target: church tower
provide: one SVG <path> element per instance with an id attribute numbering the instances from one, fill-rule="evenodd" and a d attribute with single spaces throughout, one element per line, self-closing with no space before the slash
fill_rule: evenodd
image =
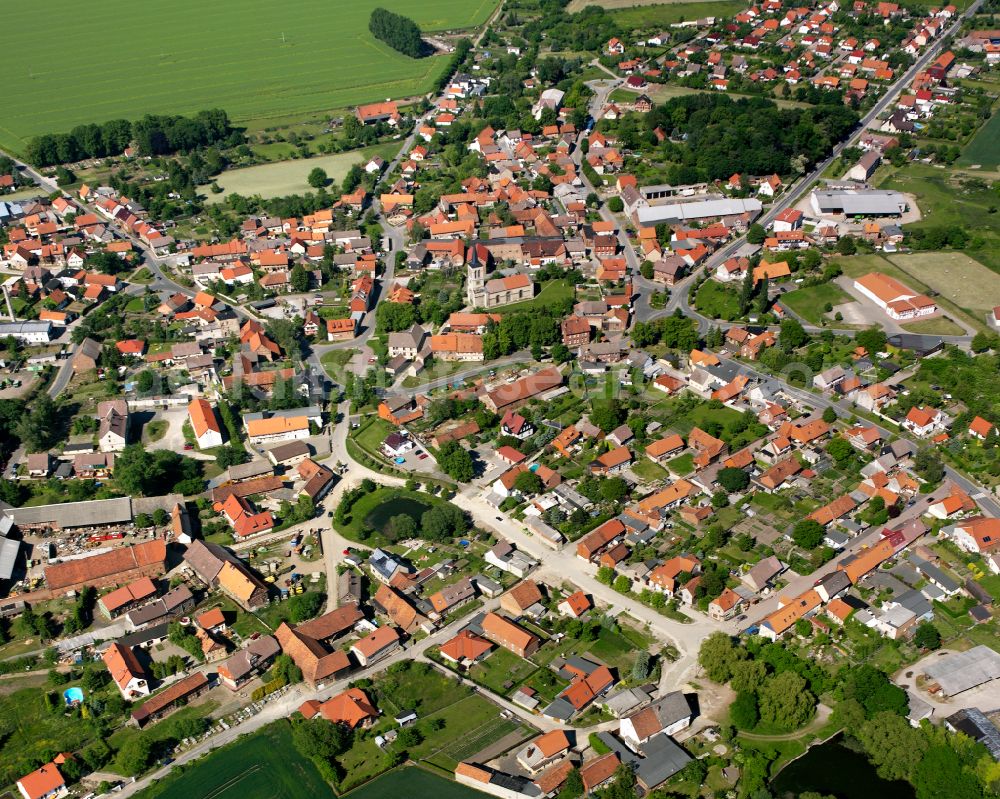
<path id="1" fill-rule="evenodd" d="M 473 307 L 485 305 L 485 290 L 487 266 L 486 260 L 480 257 L 480 249 L 484 249 L 481 245 L 473 244 L 468 248 L 466 265 L 467 269 L 466 281 L 467 299 L 468 304 Z"/>

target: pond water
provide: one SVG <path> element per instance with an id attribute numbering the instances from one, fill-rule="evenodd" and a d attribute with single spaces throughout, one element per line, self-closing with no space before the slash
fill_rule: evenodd
<path id="1" fill-rule="evenodd" d="M 911 785 L 904 781 L 890 781 L 882 779 L 863 753 L 852 748 L 839 735 L 825 743 L 812 747 L 807 753 L 781 770 L 772 783 L 772 792 L 779 798 L 796 797 L 808 790 L 824 795 L 830 794 L 842 799 L 915 799 L 915 793 Z"/>
<path id="2" fill-rule="evenodd" d="M 398 515 L 408 515 L 419 525 L 422 514 L 430 509 L 430 505 L 410 498 L 402 497 L 396 497 L 374 508 L 365 519 L 365 524 L 377 530 L 384 532 L 384 527 L 391 518 Z"/>

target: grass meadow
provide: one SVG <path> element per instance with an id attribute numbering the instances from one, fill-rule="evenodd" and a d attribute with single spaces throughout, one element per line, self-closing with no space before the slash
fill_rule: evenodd
<path id="1" fill-rule="evenodd" d="M 15 3 L 3 8 L 6 30 L 45 34 L 12 36 L 0 52 L 0 68 L 5 76 L 5 110 L 0 123 L 0 147 L 20 152 L 33 135 L 69 131 L 74 125 L 153 113 L 191 113 L 208 108 L 222 107 L 237 121 L 342 108 L 364 102 L 411 96 L 429 91 L 448 61 L 445 55 L 416 60 L 403 56 L 372 37 L 367 29 L 369 14 L 380 0 L 345 1 L 299 0 L 283 5 L 257 0 L 176 0 L 167 4 L 100 0 L 84 10 L 68 0 L 54 0 L 45 4 Z M 415 20 L 427 32 L 480 26 L 495 9 L 498 0 L 395 0 L 384 5 Z M 68 71 L 69 58 L 76 66 Z"/>
<path id="2" fill-rule="evenodd" d="M 330 180 L 339 183 L 354 164 L 364 165 L 372 156 L 379 155 L 389 161 L 399 148 L 399 143 L 388 143 L 367 148 L 313 158 L 282 161 L 226 171 L 217 177 L 216 182 L 225 190 L 220 194 L 206 193 L 208 203 L 223 202 L 231 193 L 246 196 L 258 195 L 266 199 L 315 191 L 307 182 L 308 175 L 315 168 L 323 168 Z"/>

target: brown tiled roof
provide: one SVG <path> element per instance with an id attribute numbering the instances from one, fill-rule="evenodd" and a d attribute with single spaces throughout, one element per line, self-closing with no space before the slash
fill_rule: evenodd
<path id="1" fill-rule="evenodd" d="M 474 634 L 467 630 L 463 630 L 454 637 L 440 646 L 440 652 L 456 661 L 467 659 L 474 660 L 490 650 L 493 645 L 488 641 Z"/>
<path id="2" fill-rule="evenodd" d="M 166 558 L 166 543 L 162 540 L 153 540 L 126 547 L 117 548 L 105 553 L 51 565 L 45 568 L 45 577 L 48 587 L 56 590 L 70 586 L 111 576 L 137 568 L 148 566 L 156 563 L 165 564 Z"/>
<path id="3" fill-rule="evenodd" d="M 618 756 L 612 752 L 584 763 L 580 770 L 581 776 L 585 790 L 588 792 L 611 778 L 620 763 Z"/>
<path id="4" fill-rule="evenodd" d="M 365 616 L 359 609 L 357 603 L 348 603 L 322 616 L 299 625 L 295 628 L 298 633 L 308 636 L 317 640 L 323 640 L 335 637 L 346 632 Z"/>
<path id="5" fill-rule="evenodd" d="M 171 685 L 163 691 L 150 699 L 132 713 L 132 718 L 141 724 L 144 720 L 166 708 L 178 700 L 207 686 L 208 682 L 206 675 L 201 672 L 195 672 L 187 677 Z"/>
<path id="6" fill-rule="evenodd" d="M 406 632 L 410 632 L 418 626 L 420 621 L 418 612 L 403 596 L 390 586 L 381 584 L 373 598 L 375 602 L 384 609 L 394 625 L 398 626 Z"/>
<path id="7" fill-rule="evenodd" d="M 564 783 L 575 766 L 573 762 L 567 759 L 562 760 L 544 771 L 535 779 L 534 783 L 538 788 L 542 795 L 547 795 L 555 791 Z"/>
<path id="8" fill-rule="evenodd" d="M 131 648 L 113 642 L 107 650 L 103 653 L 102 658 L 113 680 L 120 688 L 124 688 L 132 678 L 145 679 L 145 673 Z"/>
<path id="9" fill-rule="evenodd" d="M 493 641 L 506 648 L 514 647 L 525 651 L 536 637 L 513 622 L 495 613 L 490 612 L 486 615 L 481 623 L 484 633 Z"/>
<path id="10" fill-rule="evenodd" d="M 347 654 L 341 650 L 328 651 L 315 639 L 300 634 L 286 623 L 282 623 L 274 634 L 284 653 L 290 655 L 298 667 L 302 670 L 304 678 L 310 683 L 314 683 L 348 668 L 350 664 Z"/>
<path id="11" fill-rule="evenodd" d="M 531 580 L 523 580 L 508 592 L 508 595 L 522 611 L 534 604 L 543 600 L 543 596 L 540 589 L 535 581 Z"/>

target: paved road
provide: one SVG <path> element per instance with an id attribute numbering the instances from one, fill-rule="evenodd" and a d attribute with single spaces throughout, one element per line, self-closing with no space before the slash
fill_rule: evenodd
<path id="1" fill-rule="evenodd" d="M 393 387 L 412 394 L 427 394 L 437 389 L 442 388 L 491 371 L 500 371 L 511 366 L 522 365 L 531 359 L 530 351 L 522 350 L 500 359 L 486 363 L 478 363 L 466 369 L 436 378 L 431 377 L 434 373 L 434 363 L 424 372 L 425 377 L 431 378 L 424 383 L 408 388 L 402 386 L 403 377 L 396 381 Z"/>

